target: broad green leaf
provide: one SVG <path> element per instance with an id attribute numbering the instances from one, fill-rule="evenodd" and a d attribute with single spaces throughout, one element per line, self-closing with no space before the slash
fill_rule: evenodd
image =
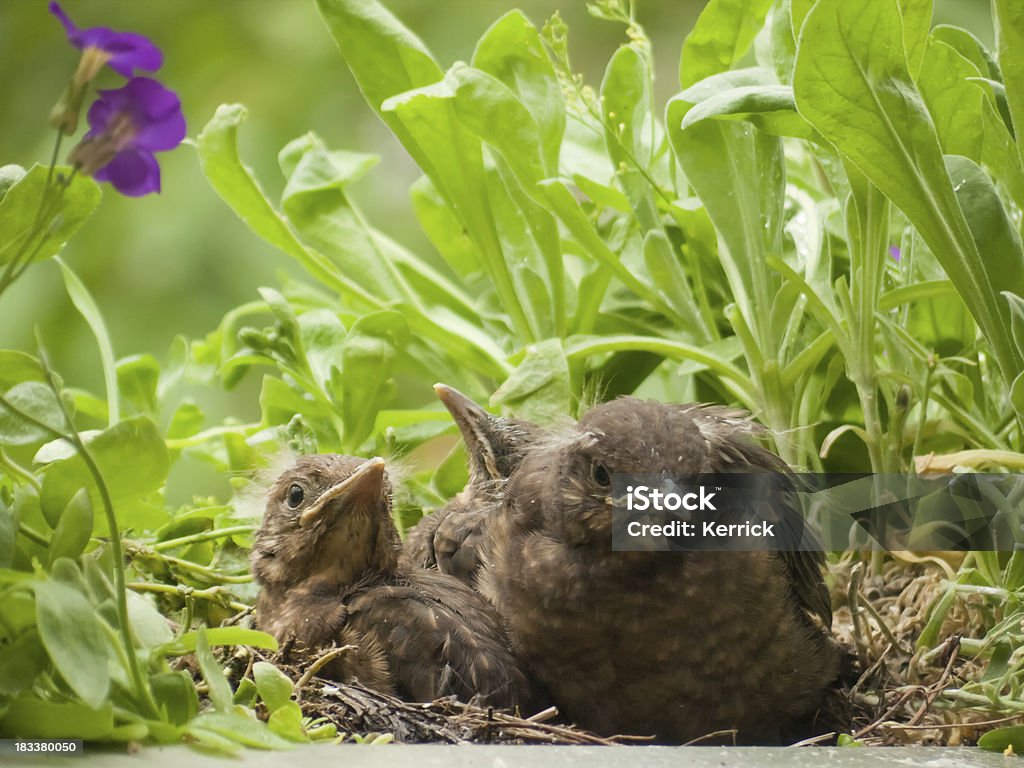
<path id="1" fill-rule="evenodd" d="M 512 91 L 496 78 L 483 71 L 457 64 L 447 75 L 454 87 L 453 102 L 459 121 L 475 135 L 498 151 L 513 170 L 525 188 L 530 191 L 535 184 L 547 175 L 541 153 L 540 131 L 533 117 Z"/>
<path id="2" fill-rule="evenodd" d="M 309 738 L 303 728 L 303 716 L 301 708 L 297 702 L 288 701 L 281 707 L 273 711 L 267 721 L 267 725 L 270 730 L 288 740 L 298 742 L 308 742 Z"/>
<path id="3" fill-rule="evenodd" d="M 390 396 L 389 383 L 395 364 L 395 359 L 407 343 L 409 333 L 406 321 L 400 313 L 387 311 L 362 316 L 350 329 L 342 349 L 342 417 L 345 427 L 344 443 L 352 452 L 370 435 L 379 409 Z M 373 386 L 366 386 L 366 382 L 373 382 Z"/>
<path id="4" fill-rule="evenodd" d="M 998 58 L 1010 113 L 1022 164 L 1024 164 L 1024 106 L 1024 8 L 1018 0 L 993 0 L 992 5 L 998 50 Z M 1019 199 L 1016 201 L 1020 206 L 1024 201 Z"/>
<path id="5" fill-rule="evenodd" d="M 507 406 L 524 418 L 546 421 L 569 412 L 570 389 L 568 364 L 559 339 L 550 339 L 527 347 L 522 361 L 491 398 L 491 404 Z"/>
<path id="6" fill-rule="evenodd" d="M 48 196 L 49 202 L 44 208 L 47 212 L 39 222 L 37 218 L 46 188 L 49 168 L 37 164 L 10 186 L 0 200 L 0 266 L 16 259 L 20 262 L 45 260 L 60 252 L 68 240 L 89 217 L 98 205 L 102 195 L 99 187 L 93 179 L 76 174 L 68 188 L 58 194 L 52 187 Z M 54 171 L 54 178 L 71 176 L 72 168 L 59 165 Z"/>
<path id="7" fill-rule="evenodd" d="M 488 204 L 482 147 L 479 139 L 463 127 L 455 112 L 454 99 L 457 82 L 453 73 L 440 82 L 395 96 L 387 100 L 381 108 L 386 113 L 393 113 L 407 130 L 407 134 L 429 158 L 428 165 L 416 160 L 428 174 L 438 191 L 457 213 L 476 250 L 482 266 L 494 287 L 503 308 L 509 316 L 516 333 L 523 340 L 532 339 L 533 335 L 529 320 L 517 292 L 510 268 L 502 252 Z"/>
<path id="8" fill-rule="evenodd" d="M 425 172 L 435 180 L 437 175 L 425 151 L 411 135 L 403 120 L 381 106 L 390 97 L 431 84 L 441 79 L 443 73 L 422 41 L 406 28 L 384 7 L 376 0 L 317 0 L 318 8 L 369 105 L 388 126 Z"/>
<path id="9" fill-rule="evenodd" d="M 253 665 L 253 676 L 259 695 L 271 713 L 285 705 L 290 701 L 293 688 L 293 682 L 274 665 L 267 662 L 258 662 Z"/>
<path id="10" fill-rule="evenodd" d="M 199 432 L 205 421 L 205 417 L 200 407 L 189 399 L 180 404 L 174 412 L 168 425 L 166 436 L 168 440 L 183 439 L 194 435 Z"/>
<path id="11" fill-rule="evenodd" d="M 87 444 L 115 505 L 132 500 L 161 487 L 167 477 L 169 462 L 166 446 L 155 424 L 145 416 L 136 416 L 122 421 L 95 435 Z M 82 486 L 88 489 L 94 510 L 102 508 L 99 492 L 91 473 L 80 456 L 74 455 L 47 465 L 43 480 L 41 502 L 44 512 L 55 521 L 55 516 L 63 509 Z"/>
<path id="12" fill-rule="evenodd" d="M 943 24 L 935 26 L 930 34 L 931 41 L 943 43 L 950 46 L 962 56 L 970 61 L 985 77 L 998 79 L 1000 72 L 999 67 L 992 53 L 974 34 L 967 30 L 956 26 Z"/>
<path id="13" fill-rule="evenodd" d="M 176 725 L 183 725 L 197 715 L 199 702 L 194 683 L 189 673 L 183 669 L 175 672 L 165 672 L 152 675 L 149 679 L 149 684 L 155 700 L 164 713 L 166 720 L 170 723 Z"/>
<path id="14" fill-rule="evenodd" d="M 931 25 L 932 11 L 932 0 L 898 0 L 900 13 L 902 18 L 903 43 L 905 48 L 909 71 L 913 78 L 917 78 L 925 52 Z"/>
<path id="15" fill-rule="evenodd" d="M 87 492 L 83 487 L 71 498 L 60 517 L 50 542 L 48 556 L 51 567 L 59 558 L 77 558 L 84 550 L 92 534 L 94 521 L 93 509 Z"/>
<path id="16" fill-rule="evenodd" d="M 824 142 L 816 130 L 797 112 L 791 87 L 779 85 L 763 85 L 739 87 L 722 91 L 701 102 L 687 112 L 681 126 L 683 130 L 699 121 L 711 118 L 730 120 L 742 120 L 752 123 L 760 130 L 770 135 L 795 137 L 817 142 Z"/>
<path id="17" fill-rule="evenodd" d="M 160 365 L 151 354 L 129 356 L 118 361 L 116 366 L 118 385 L 121 395 L 140 411 L 150 415 L 155 414 L 157 410 L 157 388 L 160 377 Z"/>
<path id="18" fill-rule="evenodd" d="M 1014 725 L 994 729 L 983 734 L 978 740 L 978 747 L 990 751 L 1005 752 L 1012 748 L 1012 754 L 1024 754 L 1024 726 Z"/>
<path id="19" fill-rule="evenodd" d="M 36 598 L 36 618 L 41 640 L 56 669 L 82 702 L 93 709 L 98 709 L 106 700 L 110 684 L 105 636 L 93 607 L 75 588 L 52 581 L 37 581 L 34 586 Z"/>
<path id="20" fill-rule="evenodd" d="M 771 0 L 711 0 L 705 7 L 683 45 L 679 69 L 679 82 L 684 89 L 709 76 L 732 69 L 742 58 L 764 24 L 765 18 L 772 4 Z"/>
<path id="21" fill-rule="evenodd" d="M 48 665 L 48 657 L 42 645 L 37 631 L 31 630 L 21 634 L 12 642 L 3 646 L 3 653 L 0 653 L 0 695 L 15 696 L 32 685 L 40 673 L 46 670 Z"/>
<path id="22" fill-rule="evenodd" d="M 67 426 L 58 401 L 49 386 L 37 381 L 25 381 L 15 385 L 2 395 L 9 405 L 10 409 L 0 402 L 0 445 L 25 445 L 53 439 L 55 433 L 62 433 Z"/>
<path id="23" fill-rule="evenodd" d="M 129 620 L 132 630 L 132 634 L 138 644 L 147 648 L 151 648 L 164 645 L 173 641 L 174 633 L 168 620 L 153 604 L 150 600 L 142 595 L 129 591 L 127 595 Z"/>
<path id="24" fill-rule="evenodd" d="M 261 749 L 287 749 L 293 747 L 293 743 L 282 738 L 269 729 L 265 724 L 239 712 L 224 710 L 215 712 L 207 712 L 199 715 L 188 724 L 189 731 L 210 732 L 243 745 Z"/>
<path id="25" fill-rule="evenodd" d="M 546 177 L 557 175 L 559 157 L 565 125 L 565 109 L 561 88 L 546 50 L 536 29 L 520 10 L 512 10 L 504 15 L 489 28 L 477 44 L 472 61 L 474 67 L 495 77 L 511 90 L 531 114 L 540 132 L 541 152 Z"/>
<path id="26" fill-rule="evenodd" d="M 1008 318 L 997 299 L 993 279 L 1003 284 L 1005 272 L 996 277 L 978 251 L 946 170 L 935 129 L 908 70 L 903 45 L 903 30 L 896 0 L 819 0 L 804 23 L 794 78 L 794 90 L 799 111 L 909 217 L 956 286 L 993 348 L 994 356 L 1005 378 L 1011 379 L 1021 367 L 1021 359 L 1010 340 Z M 1024 281 L 1024 269 L 1016 273 Z"/>
<path id="27" fill-rule="evenodd" d="M 258 236 L 286 253 L 315 278 L 330 289 L 358 298 L 372 305 L 376 300 L 367 294 L 355 283 L 339 272 L 322 254 L 306 249 L 291 230 L 283 218 L 268 201 L 251 172 L 239 159 L 237 144 L 238 127 L 246 117 L 246 110 L 240 105 L 221 105 L 214 116 L 197 137 L 196 146 L 203 172 L 213 188 L 243 222 Z"/>
<path id="28" fill-rule="evenodd" d="M 921 94 L 932 116 L 943 153 L 964 156 L 982 165 L 1003 183 L 1014 199 L 1024 200 L 1024 171 L 1012 137 L 997 112 L 992 98 L 978 81 L 982 74 L 975 65 L 944 43 L 932 40 L 928 45 L 918 81 Z"/>
<path id="29" fill-rule="evenodd" d="M 119 411 L 120 406 L 117 377 L 111 340 L 99 308 L 86 286 L 67 264 L 58 259 L 69 298 L 85 320 L 95 338 L 97 343 L 104 376 L 109 418 L 108 423 L 115 424 L 120 420 Z"/>
<path id="30" fill-rule="evenodd" d="M 113 708 L 109 701 L 101 701 L 95 708 L 82 703 L 45 701 L 37 698 L 20 697 L 12 700 L 0 720 L 0 737 L 11 738 L 79 739 L 101 741 L 110 737 L 114 729 Z M 105 653 L 102 664 L 106 668 Z"/>
<path id="31" fill-rule="evenodd" d="M 27 381 L 45 382 L 46 378 L 44 370 L 37 359 L 25 353 L 12 350 L 5 349 L 0 351 L 0 395 L 15 385 Z"/>
<path id="32" fill-rule="evenodd" d="M 308 135 L 298 140 L 303 146 L 294 171 L 289 177 L 282 199 L 282 209 L 305 243 L 315 248 L 333 261 L 339 271 L 358 283 L 365 292 L 384 302 L 403 296 L 401 281 L 395 278 L 393 265 L 388 262 L 362 216 L 349 201 L 345 188 L 351 179 L 351 171 L 347 164 L 338 162 L 317 137 Z M 295 141 L 284 152 L 295 151 Z"/>
<path id="33" fill-rule="evenodd" d="M 208 694 L 211 702 L 218 713 L 228 714 L 233 712 L 232 692 L 228 681 L 212 653 L 207 639 L 205 630 L 199 630 L 196 636 L 196 642 L 195 655 L 203 678 L 206 682 L 209 690 Z"/>
<path id="34" fill-rule="evenodd" d="M 434 247 L 453 271 L 460 276 L 467 276 L 481 269 L 474 247 L 457 216 L 438 192 L 435 186 L 427 176 L 422 176 L 410 187 L 410 195 L 414 211 L 420 226 Z"/>
<path id="35" fill-rule="evenodd" d="M 270 635 L 261 631 L 239 627 L 217 627 L 203 630 L 209 646 L 226 645 L 245 645 L 256 648 L 274 651 L 278 650 L 278 642 Z M 200 631 L 190 631 L 185 633 L 179 638 L 164 647 L 161 652 L 167 655 L 182 655 L 196 651 L 197 645 L 197 639 Z"/>
<path id="36" fill-rule="evenodd" d="M 689 110 L 713 95 L 735 86 L 763 84 L 771 75 L 760 69 L 724 73 L 708 78 L 670 100 L 667 109 L 666 123 L 671 144 L 691 186 L 700 198 L 726 247 L 718 253 L 735 302 L 755 335 L 763 354 L 774 356 L 778 341 L 768 338 L 769 325 L 767 318 L 778 280 L 766 267 L 767 256 L 781 252 L 782 223 L 785 177 L 781 139 L 764 133 L 747 124 L 707 119 L 681 129 Z"/>

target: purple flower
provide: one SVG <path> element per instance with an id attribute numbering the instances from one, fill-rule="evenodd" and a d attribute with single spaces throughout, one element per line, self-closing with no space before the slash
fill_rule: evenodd
<path id="1" fill-rule="evenodd" d="M 888 247 L 888 252 L 892 259 L 897 262 L 897 263 L 901 261 L 901 251 L 899 247 L 893 245 Z"/>
<path id="2" fill-rule="evenodd" d="M 99 90 L 100 97 L 91 106 L 87 116 L 90 128 L 80 144 L 72 151 L 69 159 L 82 173 L 110 183 L 122 194 L 134 197 L 160 191 L 160 168 L 153 153 L 174 149 L 186 136 L 186 127 L 178 96 L 155 80 L 136 76 L 120 89 Z"/>
<path id="3" fill-rule="evenodd" d="M 83 29 L 77 28 L 57 2 L 53 0 L 48 5 L 49 10 L 64 26 L 69 42 L 75 47 L 83 51 L 83 64 L 76 76 L 88 83 L 105 63 L 125 78 L 132 78 L 136 69 L 155 71 L 161 67 L 163 59 L 160 49 L 143 35 L 127 32 L 118 32 L 105 27 Z"/>

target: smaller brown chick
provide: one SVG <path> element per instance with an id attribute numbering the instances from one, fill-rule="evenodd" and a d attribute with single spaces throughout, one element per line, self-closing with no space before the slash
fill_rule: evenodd
<path id="1" fill-rule="evenodd" d="M 412 566 L 437 569 L 473 587 L 485 550 L 487 520 L 493 512 L 507 481 L 522 459 L 525 452 L 541 432 L 541 428 L 531 422 L 494 416 L 464 394 L 443 384 L 435 384 L 435 391 L 452 416 L 462 435 L 466 448 L 469 476 L 465 489 L 439 510 L 423 518 L 409 533 L 403 547 L 402 562 Z"/>
<path id="2" fill-rule="evenodd" d="M 431 701 L 447 695 L 496 707 L 519 707 L 525 712 L 539 702 L 525 673 L 512 655 L 499 617 L 483 598 L 457 580 L 436 572 L 403 569 L 398 562 L 400 543 L 391 515 L 389 486 L 383 460 L 336 455 L 304 455 L 278 478 L 268 494 L 266 511 L 250 557 L 254 575 L 262 588 L 257 603 L 257 625 L 282 641 L 290 640 L 308 653 L 334 645 L 355 647 L 323 669 L 326 676 L 343 682 L 355 679 L 364 685 L 415 701 Z"/>

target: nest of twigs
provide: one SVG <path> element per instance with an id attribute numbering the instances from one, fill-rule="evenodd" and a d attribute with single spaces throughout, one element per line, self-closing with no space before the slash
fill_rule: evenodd
<path id="1" fill-rule="evenodd" d="M 879 575 L 867 576 L 867 565 L 849 560 L 831 567 L 835 614 L 832 633 L 850 653 L 851 667 L 840 693 L 850 709 L 850 727 L 847 733 L 854 739 L 868 746 L 911 745 L 953 746 L 974 743 L 985 731 L 1023 719 L 976 702 L 967 707 L 954 695 L 964 684 L 982 677 L 987 661 L 961 651 L 962 638 L 983 638 L 990 620 L 986 621 L 983 597 L 965 597 L 954 602 L 938 633 L 939 644 L 931 648 L 916 647 L 931 610 L 954 576 L 962 556 L 952 553 L 921 557 L 899 554 L 885 563 Z"/>
<path id="2" fill-rule="evenodd" d="M 898 556 L 886 562 L 880 574 L 868 576 L 866 564 L 849 559 L 830 566 L 834 616 L 833 635 L 849 654 L 846 672 L 818 720 L 819 734 L 798 743 L 833 745 L 842 733 L 867 746 L 973 744 L 987 729 L 1024 719 L 975 702 L 967 707 L 952 694 L 984 673 L 986 661 L 961 651 L 961 638 L 984 637 L 992 618 L 986 616 L 982 597 L 957 599 L 942 625 L 937 648 L 916 648 L 931 609 L 951 581 L 959 563 L 939 557 Z M 417 704 L 353 683 L 341 683 L 317 677 L 309 664 L 298 663 L 285 648 L 270 660 L 296 681 L 296 697 L 306 717 L 334 723 L 339 733 L 351 737 L 382 733 L 399 743 L 591 744 L 651 743 L 650 736 L 602 737 L 561 721 L 555 708 L 529 716 L 462 703 L 452 698 Z M 238 678 L 248 675 L 259 653 L 240 647 L 228 665 Z M 729 743 L 728 734 L 712 734 L 714 743 Z"/>

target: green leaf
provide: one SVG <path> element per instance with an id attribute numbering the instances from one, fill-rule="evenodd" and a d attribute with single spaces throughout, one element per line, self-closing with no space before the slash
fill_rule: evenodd
<path id="1" fill-rule="evenodd" d="M 726 247 L 718 253 L 733 297 L 743 317 L 754 333 L 764 354 L 775 355 L 779 343 L 768 336 L 770 326 L 767 317 L 778 280 L 766 266 L 767 256 L 781 252 L 785 173 L 781 140 L 743 124 L 716 120 L 703 120 L 681 129 L 690 109 L 714 95 L 734 87 L 764 84 L 772 75 L 762 68 L 725 73 L 708 78 L 670 100 L 667 109 L 666 123 L 671 144 L 688 180 L 700 199 Z"/>
<path id="2" fill-rule="evenodd" d="M 174 638 L 174 633 L 168 619 L 153 605 L 151 601 L 142 595 L 129 591 L 127 597 L 129 622 L 132 629 L 132 634 L 137 644 L 147 648 L 162 646 L 172 642 Z"/>
<path id="3" fill-rule="evenodd" d="M 565 125 L 565 108 L 561 88 L 546 50 L 536 29 L 520 10 L 512 10 L 504 15 L 487 30 L 478 43 L 471 61 L 474 67 L 493 76 L 514 92 L 516 97 L 528 110 L 540 131 L 541 150 L 545 176 L 557 175 L 559 157 Z"/>
<path id="4" fill-rule="evenodd" d="M 118 386 L 121 394 L 141 412 L 151 415 L 157 412 L 157 389 L 160 377 L 160 365 L 153 355 L 143 354 L 123 358 L 116 363 Z"/>
<path id="5" fill-rule="evenodd" d="M 203 172 L 212 187 L 246 225 L 258 236 L 287 254 L 315 278 L 329 288 L 372 302 L 372 297 L 366 296 L 364 291 L 338 271 L 322 254 L 306 249 L 291 230 L 283 218 L 268 201 L 251 172 L 239 159 L 237 144 L 238 127 L 246 117 L 246 110 L 240 105 L 221 105 L 214 116 L 197 137 L 196 146 Z"/>
<path id="6" fill-rule="evenodd" d="M 62 260 L 58 259 L 69 298 L 85 320 L 96 340 L 100 355 L 104 376 L 110 424 L 116 424 L 120 419 L 119 410 L 120 406 L 117 374 L 112 346 L 102 315 L 97 304 L 82 281 Z"/>
<path id="7" fill-rule="evenodd" d="M 5 349 L 0 351 L 0 395 L 15 385 L 26 381 L 45 382 L 46 378 L 44 370 L 37 359 L 25 353 L 12 350 Z"/>
<path id="8" fill-rule="evenodd" d="M 52 581 L 37 581 L 34 585 L 36 600 L 36 618 L 41 640 L 56 669 L 79 698 L 92 709 L 98 709 L 106 700 L 110 685 L 110 678 L 107 661 L 107 643 L 96 612 L 83 595 L 70 586 Z"/>
<path id="9" fill-rule="evenodd" d="M 896 0 L 819 0 L 803 25 L 794 79 L 794 90 L 799 111 L 909 217 L 960 292 L 993 349 L 994 356 L 1005 378 L 1011 379 L 1021 367 L 1021 358 L 1010 340 L 1008 318 L 997 299 L 994 284 L 1011 277 L 1014 284 L 1024 281 L 1024 271 L 993 273 L 978 250 L 947 173 L 934 126 L 907 67 L 902 24 Z"/>
<path id="10" fill-rule="evenodd" d="M 21 634 L 13 642 L 3 645 L 3 653 L 0 653 L 0 694 L 7 696 L 15 696 L 32 686 L 38 675 L 47 669 L 48 657 L 42 645 L 37 631 L 30 630 Z"/>
<path id="11" fill-rule="evenodd" d="M 93 528 L 93 509 L 87 492 L 83 487 L 71 498 L 60 517 L 49 545 L 48 559 L 51 566 L 59 558 L 64 557 L 74 559 L 81 555 L 89 541 Z"/>
<path id="12" fill-rule="evenodd" d="M 137 416 L 124 420 L 95 435 L 87 444 L 102 476 L 115 506 L 138 498 L 161 487 L 167 477 L 169 462 L 166 446 L 155 424 L 145 416 Z M 41 502 L 44 512 L 55 522 L 57 513 L 65 508 L 72 497 L 83 487 L 87 488 L 94 508 L 102 508 L 102 502 L 96 485 L 82 458 L 76 455 L 53 462 L 46 467 L 42 485 Z M 95 531 L 100 534 L 107 533 L 104 529 Z"/>
<path id="13" fill-rule="evenodd" d="M 407 342 L 408 328 L 404 318 L 399 312 L 387 311 L 364 315 L 351 327 L 342 348 L 342 418 L 345 429 L 344 441 L 349 450 L 355 450 L 371 433 L 378 411 L 390 396 L 388 383 L 394 369 L 396 358 Z M 366 386 L 366 382 L 374 382 L 374 386 Z"/>
<path id="14" fill-rule="evenodd" d="M 99 187 L 93 179 L 75 173 L 72 183 L 59 195 L 51 188 L 46 207 L 47 213 L 37 225 L 37 216 L 44 198 L 49 168 L 36 164 L 8 188 L 0 201 L 0 266 L 17 258 L 22 261 L 31 256 L 31 261 L 45 260 L 60 252 L 67 241 L 89 217 L 98 205 L 102 195 Z M 54 178 L 71 176 L 72 168 L 58 166 L 54 171 Z"/>
<path id="15" fill-rule="evenodd" d="M 1024 726 L 1018 725 L 998 728 L 983 734 L 978 740 L 978 747 L 990 751 L 1005 752 L 1010 746 L 1016 754 L 1024 754 Z"/>
<path id="16" fill-rule="evenodd" d="M 711 0 L 705 7 L 683 45 L 679 69 L 679 80 L 682 88 L 686 88 L 709 76 L 731 69 L 740 61 L 763 26 L 767 14 L 772 4 L 771 0 Z"/>
<path id="17" fill-rule="evenodd" d="M 1014 199 L 1024 200 L 1024 172 L 1012 137 L 996 110 L 993 98 L 979 82 L 981 71 L 970 61 L 944 43 L 932 40 L 928 45 L 918 81 L 918 85 L 934 121 L 942 150 L 945 154 L 963 155 L 982 165 L 1004 185 Z"/>
<path id="18" fill-rule="evenodd" d="M 253 665 L 253 675 L 258 693 L 270 712 L 272 713 L 290 702 L 293 686 L 292 681 L 274 665 L 267 662 L 258 662 Z"/>
<path id="19" fill-rule="evenodd" d="M 994 21 L 998 50 L 998 58 L 1010 113 L 1022 164 L 1024 164 L 1024 7 L 1016 0 L 993 0 Z M 1018 199 L 1018 206 L 1024 202 Z"/>
<path id="20" fill-rule="evenodd" d="M 681 126 L 683 130 L 703 119 L 743 120 L 753 124 L 760 130 L 770 135 L 795 137 L 817 142 L 824 142 L 816 130 L 797 112 L 791 87 L 780 85 L 759 85 L 733 88 L 716 93 L 695 106 L 686 113 Z"/>
<path id="21" fill-rule="evenodd" d="M 217 627 L 202 630 L 209 646 L 228 645 L 245 645 L 256 648 L 274 651 L 278 650 L 278 643 L 274 637 L 261 631 L 239 627 Z M 199 631 L 189 631 L 173 642 L 166 645 L 159 652 L 164 655 L 182 655 L 194 652 L 197 646 Z"/>
<path id="22" fill-rule="evenodd" d="M 228 714 L 233 712 L 232 692 L 228 681 L 212 653 L 207 639 L 205 630 L 199 630 L 196 636 L 196 643 L 195 654 L 202 675 L 207 684 L 209 698 L 218 713 Z"/>
<path id="23" fill-rule="evenodd" d="M 491 398 L 492 405 L 505 405 L 515 411 L 518 416 L 543 422 L 569 412 L 570 402 L 570 389 L 568 365 L 559 339 L 550 339 L 528 346 L 523 360 Z"/>
<path id="24" fill-rule="evenodd" d="M 5 714 L 0 719 L 0 737 L 11 738 L 83 739 L 100 741 L 110 737 L 113 731 L 113 707 L 109 701 L 103 701 L 95 707 L 75 702 L 56 702 L 24 697 L 11 701 Z M 102 663 L 105 669 L 106 663 L 105 654 Z"/>
<path id="25" fill-rule="evenodd" d="M 210 732 L 249 747 L 264 749 L 290 749 L 293 744 L 277 735 L 262 723 L 238 712 L 228 711 L 201 713 L 188 726 L 190 732 Z"/>
<path id="26" fill-rule="evenodd" d="M 541 152 L 540 131 L 533 117 L 512 91 L 496 78 L 483 71 L 457 64 L 447 75 L 455 89 L 453 102 L 459 121 L 479 138 L 497 150 L 516 174 L 524 188 L 529 190 L 546 175 Z"/>
<path id="27" fill-rule="evenodd" d="M 150 676 L 150 687 L 159 707 L 164 711 L 167 722 L 177 725 L 183 725 L 195 717 L 199 710 L 199 697 L 196 693 L 196 685 L 190 675 L 183 669 L 176 672 L 164 672 Z"/>
<path id="28" fill-rule="evenodd" d="M 59 403 L 49 386 L 37 381 L 25 381 L 15 385 L 1 396 L 12 406 L 9 408 L 0 403 L 0 444 L 9 445 L 26 445 L 53 439 L 55 433 L 62 433 L 66 428 L 65 420 Z"/>
<path id="29" fill-rule="evenodd" d="M 309 740 L 303 728 L 303 716 L 301 708 L 298 703 L 289 701 L 283 706 L 273 711 L 267 721 L 267 725 L 270 730 L 288 740 L 298 742 L 308 742 Z"/>
<path id="30" fill-rule="evenodd" d="M 436 176 L 429 160 L 412 137 L 401 119 L 381 107 L 389 97 L 431 84 L 441 79 L 443 73 L 422 41 L 406 28 L 376 0 L 317 0 L 318 8 L 369 105 L 387 125 L 428 175 Z"/>

